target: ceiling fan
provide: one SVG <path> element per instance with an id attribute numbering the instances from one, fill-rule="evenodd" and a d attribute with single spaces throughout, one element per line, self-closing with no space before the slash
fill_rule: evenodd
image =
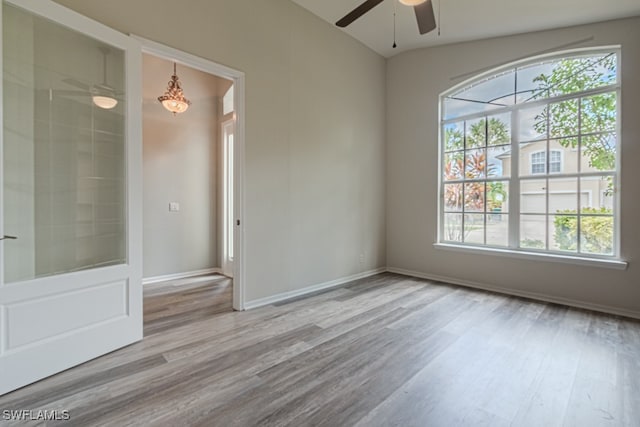
<path id="1" fill-rule="evenodd" d="M 419 31 L 421 35 L 429 32 L 435 29 L 436 25 L 432 2 L 431 0 L 398 0 L 403 4 L 409 6 L 413 6 L 415 13 Z M 366 0 L 352 11 L 335 23 L 339 27 L 346 27 L 379 4 L 385 0 Z"/>
<path id="2" fill-rule="evenodd" d="M 110 52 L 110 49 L 105 47 L 100 47 L 99 49 L 103 56 L 103 79 L 102 83 L 98 84 L 89 85 L 73 78 L 66 78 L 61 81 L 81 89 L 86 94 L 90 95 L 94 104 L 103 109 L 113 109 L 118 103 L 118 97 L 124 93 L 115 90 L 114 88 L 107 83 L 107 56 Z"/>

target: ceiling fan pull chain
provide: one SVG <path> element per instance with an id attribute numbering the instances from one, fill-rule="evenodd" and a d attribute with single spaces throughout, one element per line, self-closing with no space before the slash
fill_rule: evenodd
<path id="1" fill-rule="evenodd" d="M 438 0 L 438 19 L 437 23 L 438 33 L 438 37 L 440 37 L 441 33 L 441 10 L 442 0 Z"/>
<path id="2" fill-rule="evenodd" d="M 391 47 L 395 48 L 397 47 L 396 40 L 396 16 L 397 4 L 394 0 L 394 5 L 393 24 L 393 46 Z"/>

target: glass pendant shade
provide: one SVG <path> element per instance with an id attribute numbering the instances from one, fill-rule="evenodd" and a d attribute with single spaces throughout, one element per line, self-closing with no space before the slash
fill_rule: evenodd
<path id="1" fill-rule="evenodd" d="M 178 77 L 176 73 L 176 63 L 174 63 L 174 72 L 168 84 L 167 89 L 163 96 L 158 97 L 158 101 L 169 111 L 175 115 L 186 111 L 191 104 L 189 100 L 184 97 L 183 91 Z"/>
<path id="2" fill-rule="evenodd" d="M 425 2 L 427 0 L 399 0 L 400 2 L 401 3 L 408 6 L 415 6 Z"/>
<path id="3" fill-rule="evenodd" d="M 118 101 L 114 98 L 106 96 L 94 95 L 92 98 L 94 104 L 99 107 L 105 109 L 111 109 L 113 108 L 117 105 Z"/>
<path id="4" fill-rule="evenodd" d="M 115 92 L 111 87 L 105 84 L 91 86 L 93 87 L 91 89 L 92 100 L 95 105 L 101 108 L 106 109 L 113 109 L 118 103 Z"/>
<path id="5" fill-rule="evenodd" d="M 161 101 L 162 105 L 169 111 L 175 114 L 177 113 L 181 113 L 187 110 L 189 106 L 187 102 L 176 99 L 166 99 Z"/>

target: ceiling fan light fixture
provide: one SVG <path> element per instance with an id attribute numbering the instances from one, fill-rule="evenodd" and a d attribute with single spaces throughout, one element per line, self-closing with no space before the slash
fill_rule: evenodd
<path id="1" fill-rule="evenodd" d="M 184 97 L 180 82 L 176 72 L 176 64 L 174 61 L 174 71 L 170 81 L 169 80 L 166 92 L 162 96 L 158 97 L 158 101 L 164 106 L 164 108 L 171 112 L 175 115 L 183 112 L 187 110 L 191 104 L 191 101 Z"/>
<path id="2" fill-rule="evenodd" d="M 401 4 L 408 6 L 415 6 L 423 3 L 427 0 L 399 0 Z"/>
<path id="3" fill-rule="evenodd" d="M 118 103 L 118 101 L 114 98 L 109 96 L 97 95 L 93 95 L 92 98 L 93 103 L 97 106 L 104 109 L 113 109 Z"/>
<path id="4" fill-rule="evenodd" d="M 111 86 L 107 84 L 107 56 L 111 49 L 104 47 L 99 48 L 103 55 L 103 83 L 94 85 L 91 87 L 90 91 L 93 103 L 97 106 L 104 109 L 113 109 L 118 103 L 115 90 Z"/>

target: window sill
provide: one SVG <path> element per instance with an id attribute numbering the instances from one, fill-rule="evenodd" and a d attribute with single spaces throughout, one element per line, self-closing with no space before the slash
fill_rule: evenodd
<path id="1" fill-rule="evenodd" d="M 434 243 L 434 247 L 438 249 L 475 254 L 495 255 L 528 260 L 540 261 L 597 267 L 620 270 L 627 270 L 628 262 L 616 259 L 611 259 L 589 258 L 577 256 L 521 251 L 515 251 L 504 249 L 469 246 L 446 243 Z"/>

